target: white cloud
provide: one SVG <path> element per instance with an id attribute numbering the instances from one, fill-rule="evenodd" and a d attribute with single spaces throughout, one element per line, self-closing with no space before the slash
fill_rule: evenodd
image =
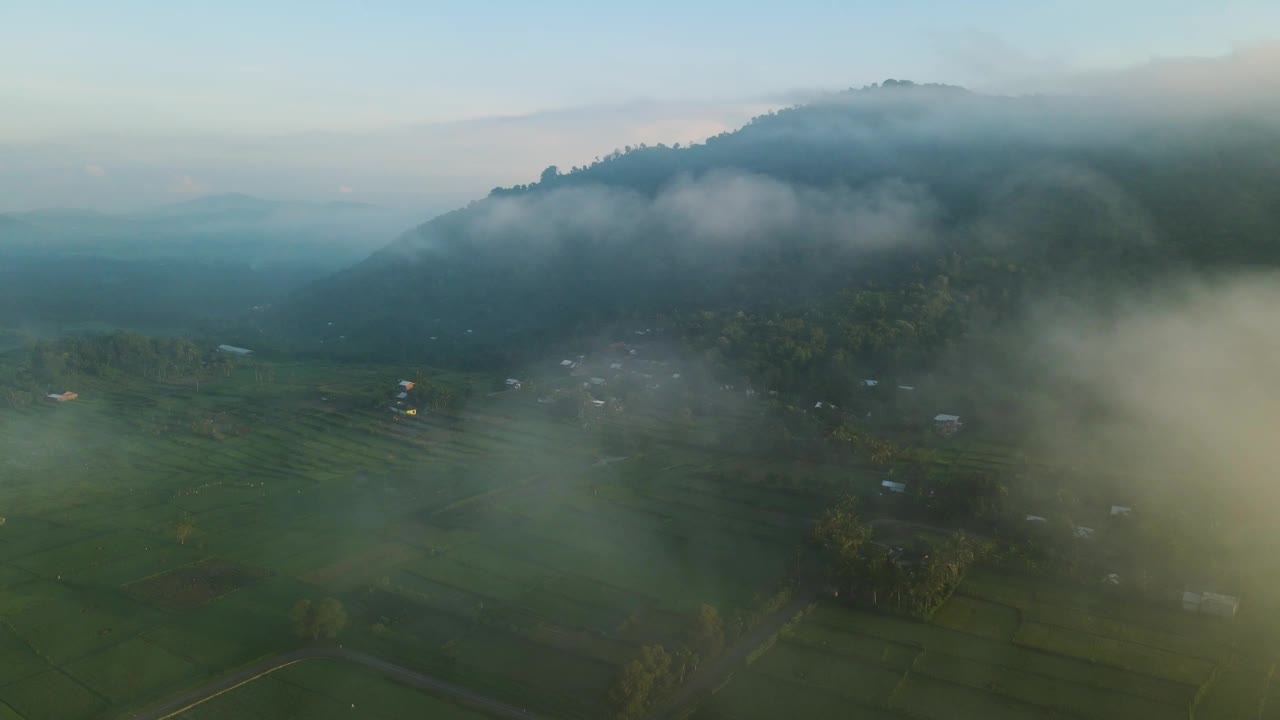
<path id="1" fill-rule="evenodd" d="M 101 164 L 94 164 L 86 164 L 83 169 L 84 174 L 93 177 L 104 177 L 107 173 L 106 169 Z"/>
<path id="2" fill-rule="evenodd" d="M 200 194 L 207 191 L 207 187 L 202 183 L 194 179 L 189 175 L 182 175 L 175 178 L 170 186 L 170 192 L 181 194 Z"/>
<path id="3" fill-rule="evenodd" d="M 342 194 L 350 194 L 355 190 L 349 185 L 344 184 L 338 186 L 337 191 Z"/>

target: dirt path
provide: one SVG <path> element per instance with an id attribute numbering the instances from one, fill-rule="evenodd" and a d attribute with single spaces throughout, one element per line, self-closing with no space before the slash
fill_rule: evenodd
<path id="1" fill-rule="evenodd" d="M 802 588 L 796 592 L 791 601 L 750 630 L 714 661 L 699 668 L 690 680 L 660 707 L 650 715 L 650 720 L 671 720 L 703 700 L 745 662 L 747 656 L 807 606 L 816 600 L 818 592 L 815 588 Z"/>
<path id="2" fill-rule="evenodd" d="M 176 717 L 209 700 L 285 667 L 304 661 L 318 659 L 336 659 L 348 661 L 378 672 L 403 684 L 452 698 L 463 705 L 489 714 L 494 717 L 518 720 L 537 720 L 541 717 L 529 711 L 471 691 L 460 686 L 360 652 L 339 647 L 317 647 L 296 650 L 266 659 L 150 708 L 127 715 L 132 720 L 165 720 Z"/>

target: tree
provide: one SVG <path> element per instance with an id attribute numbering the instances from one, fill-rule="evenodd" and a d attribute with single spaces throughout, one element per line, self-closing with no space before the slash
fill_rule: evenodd
<path id="1" fill-rule="evenodd" d="M 175 540 L 183 546 L 195 530 L 195 522 L 194 517 L 188 514 L 178 521 L 175 527 Z"/>
<path id="2" fill-rule="evenodd" d="M 688 646 L 703 659 L 708 659 L 719 655 L 723 649 L 725 638 L 724 624 L 718 609 L 714 606 L 707 604 L 702 604 L 700 609 L 689 632 Z"/>
<path id="3" fill-rule="evenodd" d="M 341 602 L 333 598 L 327 598 L 313 604 L 309 599 L 299 599 L 288 613 L 294 633 L 301 638 L 314 640 L 336 638 L 347 625 L 348 617 L 345 608 Z"/>
<path id="4" fill-rule="evenodd" d="M 543 170 L 540 176 L 540 183 L 548 184 L 559 176 L 558 166 L 552 165 Z"/>
<path id="5" fill-rule="evenodd" d="M 639 657 L 626 665 L 609 693 L 609 699 L 617 710 L 617 717 L 626 720 L 642 717 L 672 686 L 672 657 L 660 644 L 642 647 Z"/>
<path id="6" fill-rule="evenodd" d="M 313 630 L 312 617 L 313 619 L 312 604 L 309 599 L 299 599 L 290 610 L 288 614 L 294 634 L 300 637 L 305 638 L 312 636 Z"/>

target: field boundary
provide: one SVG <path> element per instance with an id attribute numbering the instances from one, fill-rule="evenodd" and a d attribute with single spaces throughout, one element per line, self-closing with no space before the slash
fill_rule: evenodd
<path id="1" fill-rule="evenodd" d="M 122 717 L 132 720 L 169 720 L 213 699 L 285 668 L 305 661 L 326 659 L 346 661 L 372 670 L 403 684 L 445 696 L 462 705 L 474 708 L 500 717 L 521 720 L 541 720 L 540 716 L 525 710 L 443 680 L 370 655 L 338 646 L 305 648 L 278 655 L 259 662 L 185 693 L 150 709 L 133 712 Z"/>

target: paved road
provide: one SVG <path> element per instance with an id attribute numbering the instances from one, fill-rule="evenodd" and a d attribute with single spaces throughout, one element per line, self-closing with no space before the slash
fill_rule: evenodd
<path id="1" fill-rule="evenodd" d="M 316 647 L 296 650 L 266 659 L 158 705 L 128 716 L 133 720 L 164 720 L 175 717 L 212 698 L 287 666 L 308 660 L 319 659 L 338 659 L 352 662 L 380 673 L 404 684 L 434 693 L 450 697 L 462 704 L 500 718 L 516 720 L 540 720 L 539 716 L 526 710 L 471 691 L 457 685 L 363 653 L 339 647 Z"/>
<path id="2" fill-rule="evenodd" d="M 675 695 L 670 698 L 650 716 L 651 720 L 668 720 L 678 717 L 680 713 L 703 699 L 717 687 L 735 670 L 745 662 L 747 656 L 803 609 L 816 600 L 818 592 L 814 588 L 798 589 L 790 602 L 750 630 L 715 660 L 699 668 L 688 682 L 681 686 Z"/>

